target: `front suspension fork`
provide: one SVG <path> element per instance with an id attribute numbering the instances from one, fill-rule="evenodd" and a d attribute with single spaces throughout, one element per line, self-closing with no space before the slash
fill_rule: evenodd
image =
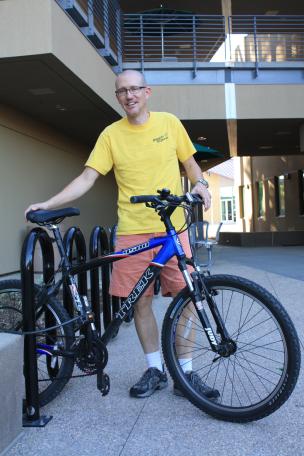
<path id="1" fill-rule="evenodd" d="M 221 316 L 215 303 L 204 282 L 197 271 L 191 273 L 193 288 L 193 290 L 190 290 L 192 300 L 195 307 L 196 311 L 212 350 L 221 355 L 226 355 L 226 351 L 225 342 L 230 341 L 230 337 L 227 331 Z M 208 306 L 216 324 L 217 332 L 221 337 L 221 343 L 219 343 L 216 335 L 213 330 L 205 310 L 204 308 L 203 299 L 207 301 Z"/>

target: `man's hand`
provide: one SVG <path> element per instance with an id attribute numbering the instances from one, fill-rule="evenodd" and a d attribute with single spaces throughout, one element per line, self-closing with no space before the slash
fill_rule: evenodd
<path id="1" fill-rule="evenodd" d="M 211 197 L 210 193 L 205 185 L 198 181 L 199 178 L 203 178 L 202 172 L 200 168 L 192 156 L 182 163 L 185 170 L 188 178 L 192 183 L 197 182 L 191 191 L 191 193 L 196 193 L 200 195 L 204 201 L 205 210 L 209 209 L 211 205 Z"/>
<path id="2" fill-rule="evenodd" d="M 25 210 L 24 214 L 26 221 L 27 219 L 27 213 L 31 211 L 35 211 L 40 209 L 41 210 L 47 210 L 48 208 L 47 202 L 43 202 L 39 203 L 32 204 Z"/>
<path id="3" fill-rule="evenodd" d="M 211 205 L 211 195 L 209 191 L 206 187 L 206 186 L 199 182 L 192 188 L 191 193 L 200 195 L 204 202 L 204 207 L 206 212 L 210 207 Z"/>

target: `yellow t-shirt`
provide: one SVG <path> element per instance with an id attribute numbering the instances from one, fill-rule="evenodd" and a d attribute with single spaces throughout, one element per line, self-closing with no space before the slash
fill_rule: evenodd
<path id="1" fill-rule="evenodd" d="M 135 234 L 161 232 L 165 231 L 164 225 L 153 209 L 147 207 L 143 204 L 130 204 L 130 197 L 134 195 L 151 194 L 157 194 L 157 189 L 168 188 L 172 194 L 182 195 L 182 188 L 178 160 L 183 162 L 189 158 L 195 153 L 195 149 L 182 124 L 174 115 L 163 112 L 151 112 L 148 121 L 142 125 L 131 125 L 126 117 L 107 127 L 100 135 L 85 165 L 93 168 L 103 175 L 107 174 L 113 167 L 118 189 L 118 234 Z M 173 225 L 178 229 L 182 227 L 185 221 L 182 208 L 177 208 L 171 218 Z"/>

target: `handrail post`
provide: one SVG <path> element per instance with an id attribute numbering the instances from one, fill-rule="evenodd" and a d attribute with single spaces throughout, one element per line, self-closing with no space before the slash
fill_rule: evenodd
<path id="1" fill-rule="evenodd" d="M 258 56 L 257 39 L 257 28 L 256 17 L 255 15 L 253 19 L 254 31 L 254 40 L 255 58 L 255 77 L 258 77 L 259 68 L 258 65 Z"/>
<path id="2" fill-rule="evenodd" d="M 118 8 L 115 13 L 115 23 L 117 43 L 117 50 L 118 64 L 118 68 L 119 72 L 122 71 L 123 65 L 123 49 L 122 28 L 122 14 L 120 8 Z"/>
<path id="3" fill-rule="evenodd" d="M 91 259 L 98 257 L 99 251 L 101 255 L 105 254 L 109 252 L 109 247 L 108 238 L 105 230 L 101 226 L 97 226 L 92 229 L 90 240 L 89 253 Z M 100 300 L 99 271 L 99 267 L 90 271 L 91 289 L 91 297 L 92 309 L 95 315 L 96 326 L 99 333 L 101 333 L 101 324 L 100 315 L 101 311 Z M 103 316 L 104 330 L 110 324 L 112 316 L 111 313 L 111 302 L 109 292 L 109 265 L 106 264 L 101 267 L 102 290 L 103 312 Z"/>
<path id="4" fill-rule="evenodd" d="M 143 28 L 143 16 L 144 15 L 140 14 L 140 43 L 141 61 L 141 71 L 144 72 L 144 45 Z"/>
<path id="5" fill-rule="evenodd" d="M 51 239 L 43 229 L 39 228 L 34 228 L 26 237 L 23 244 L 21 256 L 22 303 L 23 323 L 23 332 L 30 332 L 35 330 L 35 302 L 34 279 L 34 252 L 37 241 L 39 241 L 41 248 L 43 263 L 43 279 L 46 284 L 54 277 L 54 253 Z M 36 346 L 36 334 L 25 335 L 24 342 L 24 366 L 25 388 L 25 413 L 23 416 L 23 427 L 44 427 L 52 418 L 52 416 L 40 416 L 38 380 Z"/>
<path id="6" fill-rule="evenodd" d="M 196 17 L 194 14 L 192 17 L 193 41 L 193 79 L 196 78 L 197 74 L 197 46 L 196 27 Z"/>
<path id="7" fill-rule="evenodd" d="M 114 225 L 113 225 L 110 231 L 110 250 L 112 253 L 115 249 L 115 243 L 117 227 L 117 224 L 116 224 Z M 113 296 L 113 294 L 111 298 L 112 300 L 112 311 L 114 315 L 120 310 L 121 302 L 121 298 L 117 296 Z"/>
<path id="8" fill-rule="evenodd" d="M 77 257 L 77 263 L 84 263 L 86 260 L 86 245 L 85 240 L 83 234 L 80 229 L 74 226 L 72 227 L 65 233 L 63 241 L 64 246 L 67 256 L 72 263 L 73 259 L 73 247 L 75 243 Z M 63 300 L 64 306 L 71 317 L 73 317 L 74 309 L 70 294 L 65 283 L 64 282 Z M 83 272 L 78 275 L 78 290 L 80 295 L 87 295 L 87 272 Z"/>
<path id="9" fill-rule="evenodd" d="M 232 62 L 232 46 L 231 42 L 232 30 L 232 16 L 228 16 L 226 36 L 227 43 L 226 41 L 225 46 L 225 62 L 227 62 L 228 48 L 229 50 L 229 62 Z"/>

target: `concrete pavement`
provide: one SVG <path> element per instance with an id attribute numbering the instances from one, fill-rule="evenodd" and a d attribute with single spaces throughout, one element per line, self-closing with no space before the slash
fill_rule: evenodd
<path id="1" fill-rule="evenodd" d="M 146 366 L 135 332 L 134 324 L 122 326 L 117 338 L 109 346 L 109 362 L 106 369 L 111 379 L 111 390 L 109 395 L 103 398 L 97 390 L 95 377 L 71 380 L 59 397 L 41 410 L 41 414 L 53 414 L 53 420 L 43 429 L 27 428 L 19 441 L 5 456 L 52 456 L 56 454 L 63 456 L 174 456 L 207 456 L 215 454 L 241 456 L 302 456 L 304 452 L 304 422 L 303 375 L 301 374 L 296 388 L 288 402 L 279 410 L 263 420 L 246 424 L 234 424 L 215 420 L 197 409 L 186 400 L 173 395 L 171 380 L 169 387 L 146 399 L 133 399 L 128 396 L 128 389 L 138 378 Z M 296 326 L 303 345 L 304 320 L 303 316 L 304 278 L 304 247 L 260 248 L 239 248 L 216 246 L 214 253 L 215 262 L 211 272 L 240 275 L 254 280 L 272 292 L 285 306 Z M 168 298 L 156 297 L 154 304 L 157 317 L 160 322 L 169 302 Z"/>

